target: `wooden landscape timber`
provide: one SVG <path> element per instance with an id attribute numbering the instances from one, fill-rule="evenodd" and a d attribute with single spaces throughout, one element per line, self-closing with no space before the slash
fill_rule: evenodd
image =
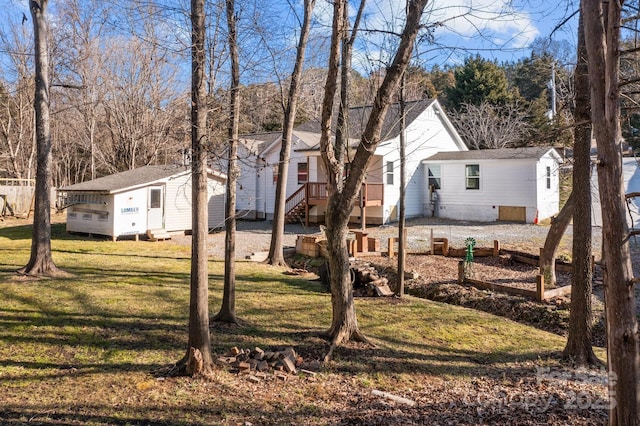
<path id="1" fill-rule="evenodd" d="M 521 296 L 533 299 L 540 302 L 563 296 L 570 295 L 571 291 L 571 285 L 548 290 L 545 290 L 544 276 L 540 274 L 536 275 L 536 290 L 530 290 L 484 281 L 474 279 L 465 277 L 464 266 L 464 261 L 459 261 L 458 266 L 458 284 L 468 284 L 480 289 L 495 291 L 513 295 Z"/>

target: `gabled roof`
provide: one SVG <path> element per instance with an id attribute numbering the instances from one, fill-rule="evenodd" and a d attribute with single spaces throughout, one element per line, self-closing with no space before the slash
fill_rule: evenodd
<path id="1" fill-rule="evenodd" d="M 548 147 L 526 147 L 524 148 L 483 149 L 481 150 L 457 151 L 453 152 L 439 152 L 428 158 L 422 161 L 429 162 L 462 160 L 460 161 L 473 160 L 527 159 L 539 159 L 543 157 L 551 151 L 553 157 L 560 161 L 561 157 L 554 148 Z"/>
<path id="2" fill-rule="evenodd" d="M 159 181 L 192 172 L 190 166 L 172 165 L 158 165 L 154 166 L 145 166 L 132 170 L 122 172 L 88 181 L 64 187 L 57 189 L 60 191 L 73 191 L 90 192 L 113 193 L 142 186 Z M 221 179 L 227 179 L 224 175 L 217 172 L 209 171 L 209 173 L 214 175 Z"/>
<path id="3" fill-rule="evenodd" d="M 349 132 L 350 138 L 359 139 L 363 132 L 373 106 L 349 107 Z M 400 103 L 395 103 L 390 106 L 381 130 L 381 141 L 392 139 L 400 134 Z M 435 102 L 435 99 L 424 99 L 405 103 L 405 114 L 407 127 L 411 123 L 423 112 L 431 105 Z M 317 120 L 312 120 L 297 126 L 296 130 L 320 134 L 321 132 L 320 122 Z M 333 120 L 334 126 L 334 131 L 337 121 L 337 112 Z"/>
<path id="4" fill-rule="evenodd" d="M 270 132 L 240 135 L 239 139 L 240 143 L 246 147 L 248 151 L 254 154 L 257 154 L 262 152 L 268 147 L 276 141 L 279 140 L 282 134 L 282 131 L 277 131 L 273 132 Z"/>
<path id="5" fill-rule="evenodd" d="M 292 148 L 298 151 L 304 151 L 320 145 L 319 144 L 321 134 L 302 130 L 297 128 L 293 130 Z M 275 147 L 280 145 L 282 132 L 279 132 L 280 137 L 273 139 L 271 143 L 262 145 L 262 149 L 258 152 L 262 155 L 264 155 Z"/>

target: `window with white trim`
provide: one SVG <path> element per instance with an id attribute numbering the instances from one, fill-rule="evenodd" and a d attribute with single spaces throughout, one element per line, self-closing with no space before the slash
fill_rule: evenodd
<path id="1" fill-rule="evenodd" d="M 480 190 L 480 169 L 479 164 L 473 164 L 471 165 L 465 165 L 465 188 L 468 190 Z"/>
<path id="2" fill-rule="evenodd" d="M 437 190 L 441 189 L 441 164 L 430 164 L 428 167 L 428 183 L 429 187 Z"/>
<path id="3" fill-rule="evenodd" d="M 546 168 L 546 187 L 547 189 L 551 189 L 551 168 L 552 167 L 548 166 Z"/>
<path id="4" fill-rule="evenodd" d="M 394 183 L 394 165 L 392 161 L 388 161 L 386 164 L 386 184 L 389 185 L 393 185 Z"/>
<path id="5" fill-rule="evenodd" d="M 298 163 L 297 166 L 297 176 L 298 184 L 303 184 L 308 182 L 308 165 L 305 161 L 304 163 Z"/>

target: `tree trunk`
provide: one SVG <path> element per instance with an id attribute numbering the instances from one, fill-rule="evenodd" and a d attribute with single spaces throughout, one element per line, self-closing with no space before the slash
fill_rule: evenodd
<path id="1" fill-rule="evenodd" d="M 22 274 L 35 275 L 51 275 L 60 272 L 52 260 L 51 243 L 51 205 L 50 196 L 52 184 L 51 161 L 52 163 L 49 106 L 49 69 L 48 46 L 48 24 L 46 14 L 48 0 L 31 0 L 29 4 L 34 30 L 35 68 L 35 98 L 34 102 L 36 137 L 36 178 L 33 229 L 32 241 L 30 258 L 26 266 L 18 271 Z"/>
<path id="2" fill-rule="evenodd" d="M 228 38 L 231 66 L 230 110 L 228 135 L 229 139 L 227 189 L 225 211 L 225 252 L 224 285 L 221 309 L 215 317 L 214 321 L 233 323 L 238 323 L 235 311 L 235 244 L 236 222 L 235 212 L 236 208 L 236 185 L 238 172 L 237 161 L 238 130 L 239 124 L 239 79 L 240 75 L 236 25 L 235 6 L 235 0 L 226 0 L 226 8 L 228 31 Z"/>
<path id="3" fill-rule="evenodd" d="M 553 221 L 549 230 L 542 250 L 540 254 L 540 272 L 544 277 L 545 286 L 552 288 L 556 286 L 557 278 L 556 280 L 555 263 L 557 249 L 568 226 L 571 221 L 573 214 L 575 210 L 574 205 L 574 198 L 573 191 L 569 198 L 559 213 Z"/>
<path id="4" fill-rule="evenodd" d="M 342 174 L 343 166 L 337 159 L 336 152 L 345 148 L 338 146 L 340 141 L 331 142 L 331 118 L 338 73 L 339 45 L 346 35 L 347 26 L 344 16 L 345 0 L 336 0 L 334 4 L 334 11 L 330 57 L 324 98 L 321 124 L 322 132 L 320 144 L 322 156 L 329 178 L 328 192 L 329 198 L 326 216 L 332 300 L 332 325 L 328 332 L 332 343 L 325 360 L 330 359 L 333 351 L 336 346 L 349 339 L 366 340 L 358 328 L 353 297 L 353 291 L 349 277 L 349 262 L 346 237 L 348 220 L 356 196 L 362 185 L 367 167 L 380 140 L 381 128 L 393 95 L 396 91 L 401 77 L 408 65 L 424 8 L 428 0 L 414 0 L 409 3 L 405 27 L 402 32 L 400 42 L 392 63 L 388 68 L 383 81 L 377 92 L 367 123 L 356 152 L 351 163 L 350 173 L 344 182 Z"/>
<path id="5" fill-rule="evenodd" d="M 592 285 L 592 233 L 591 212 L 592 207 L 591 192 L 591 160 L 590 156 L 591 140 L 591 123 L 589 103 L 589 79 L 582 13 L 580 14 L 578 36 L 578 60 L 574 79 L 576 102 L 573 122 L 578 123 L 574 130 L 574 140 L 573 190 L 571 196 L 574 200 L 574 210 L 580 213 L 573 216 L 572 280 L 568 341 L 562 356 L 572 361 L 576 366 L 595 365 L 600 363 L 592 349 L 592 305 L 591 301 Z"/>
<path id="6" fill-rule="evenodd" d="M 406 138 L 405 130 L 406 126 L 405 107 L 405 100 L 404 96 L 405 88 L 406 74 L 403 73 L 400 89 L 400 134 L 399 138 L 400 146 L 400 183 L 399 206 L 398 247 L 397 269 L 398 273 L 396 295 L 401 298 L 404 293 L 404 283 L 405 265 L 406 251 L 404 234 L 405 232 L 405 222 L 406 174 L 405 170 L 406 166 L 405 154 Z"/>
<path id="7" fill-rule="evenodd" d="M 269 253 L 265 263 L 280 266 L 286 266 L 283 250 L 283 238 L 285 222 L 286 189 L 293 132 L 297 110 L 299 88 L 308 37 L 310 31 L 312 11 L 316 0 L 304 0 L 304 17 L 297 49 L 296 61 L 291 75 L 291 79 L 287 102 L 284 113 L 282 141 L 278 170 L 278 180 L 276 184 L 276 196 L 275 200 L 273 225 Z"/>
<path id="8" fill-rule="evenodd" d="M 208 374 L 213 368 L 209 327 L 208 298 L 208 256 L 207 247 L 208 225 L 207 182 L 206 118 L 207 114 L 205 70 L 205 25 L 204 0 L 191 0 L 192 42 L 192 108 L 191 113 L 192 131 L 192 238 L 190 300 L 188 339 L 187 351 L 183 359 L 176 364 L 177 373 L 193 375 Z"/>
<path id="9" fill-rule="evenodd" d="M 623 191 L 619 97 L 619 59 L 621 2 L 606 2 L 582 0 L 581 5 L 584 16 L 584 27 L 588 58 L 588 65 L 591 99 L 591 115 L 598 148 L 598 181 L 603 219 L 602 234 L 602 262 L 605 291 L 605 304 L 607 327 L 607 343 L 609 378 L 609 394 L 611 402 L 609 417 L 609 425 L 640 425 L 640 404 L 638 390 L 638 374 L 640 367 L 638 348 L 636 306 L 628 240 L 629 231 L 625 215 L 625 200 Z"/>

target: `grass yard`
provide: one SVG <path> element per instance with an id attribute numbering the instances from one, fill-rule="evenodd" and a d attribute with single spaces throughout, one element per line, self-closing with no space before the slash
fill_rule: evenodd
<path id="1" fill-rule="evenodd" d="M 53 247 L 55 264 L 71 274 L 68 278 L 33 280 L 14 274 L 29 259 L 30 226 L 5 223 L 0 233 L 0 424 L 72 425 L 337 424 L 469 424 L 516 422 L 520 424 L 598 424 L 606 422 L 605 388 L 600 382 L 602 371 L 576 372 L 556 360 L 565 343 L 563 338 L 489 314 L 409 297 L 403 300 L 373 298 L 356 300 L 360 328 L 378 345 L 376 349 L 352 343 L 335 351 L 335 360 L 326 366 L 319 363 L 329 345 L 317 335 L 331 324 L 330 297 L 318 282 L 284 274 L 284 270 L 242 261 L 237 267 L 237 314 L 247 324 L 242 328 L 212 325 L 213 352 L 221 356 L 233 346 L 271 348 L 293 346 L 305 360 L 304 367 L 318 374 L 292 376 L 286 381 L 270 377 L 255 384 L 220 365 L 211 381 L 162 377 L 161 370 L 179 359 L 186 350 L 189 282 L 189 248 L 166 242 L 105 241 L 66 235 L 63 224 L 53 225 Z M 214 259 L 210 263 L 210 314 L 215 314 L 220 306 L 223 264 Z M 403 405 L 371 394 L 376 389 L 416 401 L 416 406 Z"/>

